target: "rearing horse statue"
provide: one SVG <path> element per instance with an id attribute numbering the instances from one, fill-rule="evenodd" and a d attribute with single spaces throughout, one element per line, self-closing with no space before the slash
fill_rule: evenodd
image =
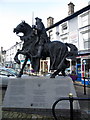
<path id="1" fill-rule="evenodd" d="M 28 60 L 29 59 L 30 59 L 32 67 L 33 68 L 35 72 L 39 72 L 40 66 L 40 59 L 45 59 L 47 58 L 45 57 L 50 57 L 50 70 L 56 70 L 54 71 L 56 72 L 52 73 L 51 78 L 55 78 L 55 76 L 59 74 L 60 71 L 64 77 L 65 75 L 65 69 L 69 67 L 69 61 L 66 59 L 70 57 L 70 59 L 74 58 L 78 55 L 78 51 L 75 45 L 67 43 L 63 43 L 59 41 L 52 41 L 51 43 L 50 39 L 47 43 L 44 44 L 43 49 L 41 55 L 41 57 L 40 58 L 38 57 L 34 57 L 37 53 L 39 45 L 38 44 L 38 39 L 37 41 L 38 37 L 36 33 L 35 35 L 35 32 L 31 26 L 24 21 L 22 22 L 16 27 L 16 29 L 15 27 L 13 32 L 16 33 L 24 43 L 23 42 L 23 46 L 21 50 L 18 50 L 14 58 L 15 61 L 19 64 L 20 64 L 20 62 L 18 58 L 18 55 L 21 54 L 25 55 L 26 57 L 23 65 L 21 69 L 18 77 L 21 77 L 23 73 L 23 70 Z M 18 34 L 21 33 L 23 33 L 23 36 L 19 36 Z M 68 51 L 68 46 L 70 49 L 70 51 Z"/>

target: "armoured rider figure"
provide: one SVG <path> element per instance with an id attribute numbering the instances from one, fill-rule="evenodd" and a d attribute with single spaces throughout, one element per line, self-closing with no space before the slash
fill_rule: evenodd
<path id="1" fill-rule="evenodd" d="M 44 43 L 50 42 L 49 41 L 49 39 L 47 34 L 46 31 L 44 24 L 42 23 L 42 19 L 41 19 L 37 17 L 35 18 L 36 20 L 36 25 L 32 27 L 36 30 L 37 37 L 38 35 L 38 40 L 37 41 L 39 42 L 37 42 L 39 46 L 38 45 L 38 50 L 36 55 L 32 57 L 36 57 L 40 58 L 41 56 L 41 54 L 43 49 Z"/>

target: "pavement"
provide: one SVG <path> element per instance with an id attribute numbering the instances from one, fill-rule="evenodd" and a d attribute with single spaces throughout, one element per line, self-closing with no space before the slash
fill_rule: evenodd
<path id="1" fill-rule="evenodd" d="M 82 120 L 90 120 L 90 101 L 89 99 L 89 101 L 82 101 L 80 100 L 79 102 L 82 116 Z M 77 83 L 74 83 L 74 85 L 77 95 L 77 97 L 82 98 L 89 98 L 90 99 L 90 89 L 90 85 L 86 87 L 86 96 L 84 93 L 84 89 L 83 85 L 79 82 L 75 82 Z"/>
<path id="2" fill-rule="evenodd" d="M 43 115 L 31 114 L 30 113 L 23 110 L 23 112 L 17 111 L 13 110 L 15 111 L 7 110 L 2 110 L 1 112 L 2 118 L 0 120 L 55 120 L 53 116 L 47 116 Z M 90 101 L 79 101 L 80 105 L 81 114 L 78 112 L 77 111 L 77 116 L 72 120 L 90 120 Z M 90 86 L 87 86 L 86 89 L 86 95 L 84 95 L 84 89 L 83 85 L 79 82 L 75 82 L 74 85 L 77 95 L 77 97 L 82 98 L 90 98 Z M 4 100 L 3 99 L 5 94 L 6 89 L 2 89 L 0 93 L 0 99 Z M 71 119 L 67 116 L 68 117 L 64 116 L 60 116 L 59 115 L 58 120 L 69 120 Z M 0 106 L 2 104 L 1 100 L 0 102 Z M 79 113 L 81 117 L 78 117 L 78 115 Z"/>

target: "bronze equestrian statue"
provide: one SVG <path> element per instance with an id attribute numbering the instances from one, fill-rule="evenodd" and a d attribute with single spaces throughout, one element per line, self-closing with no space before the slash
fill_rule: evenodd
<path id="1" fill-rule="evenodd" d="M 23 46 L 21 50 L 18 50 L 14 58 L 15 61 L 19 64 L 20 64 L 18 57 L 19 54 L 22 54 L 26 56 L 24 63 L 21 69 L 18 77 L 21 77 L 23 73 L 23 70 L 28 60 L 29 59 L 30 59 L 32 67 L 33 68 L 35 72 L 39 72 L 40 66 L 40 59 L 46 60 L 46 57 L 50 57 L 50 70 L 56 70 L 53 74 L 52 72 L 51 78 L 55 78 L 55 76 L 59 74 L 60 71 L 64 77 L 65 75 L 65 69 L 69 67 L 69 60 L 68 62 L 67 58 L 71 59 L 75 58 L 78 54 L 78 50 L 76 46 L 72 44 L 67 43 L 63 43 L 59 41 L 53 41 L 51 42 L 46 32 L 46 30 L 42 21 L 40 18 L 36 18 L 36 25 L 32 26 L 32 27 L 24 21 L 19 24 L 14 30 L 13 32 L 16 33 L 20 38 L 23 42 Z M 20 36 L 18 35 L 21 31 L 24 35 L 22 36 Z M 68 51 L 68 46 L 70 49 L 70 51 Z"/>

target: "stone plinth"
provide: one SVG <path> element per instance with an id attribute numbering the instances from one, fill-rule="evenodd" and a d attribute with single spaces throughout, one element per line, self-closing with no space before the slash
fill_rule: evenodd
<path id="1" fill-rule="evenodd" d="M 24 79 L 22 78 L 12 79 L 9 81 L 9 85 L 8 85 L 6 93 L 4 99 L 3 104 L 3 108 L 22 108 L 39 109 L 52 109 L 52 106 L 53 104 L 58 98 L 63 97 L 68 97 L 69 93 L 72 93 L 74 97 L 76 97 L 76 93 L 74 88 L 73 83 L 70 77 L 57 76 L 55 79 L 53 77 L 52 79 L 48 77 L 32 77 Z M 63 101 L 59 103 L 58 103 L 56 107 L 56 109 L 69 109 L 69 101 Z M 79 105 L 77 101 L 75 101 L 74 104 L 74 109 L 78 109 L 79 107 Z"/>

